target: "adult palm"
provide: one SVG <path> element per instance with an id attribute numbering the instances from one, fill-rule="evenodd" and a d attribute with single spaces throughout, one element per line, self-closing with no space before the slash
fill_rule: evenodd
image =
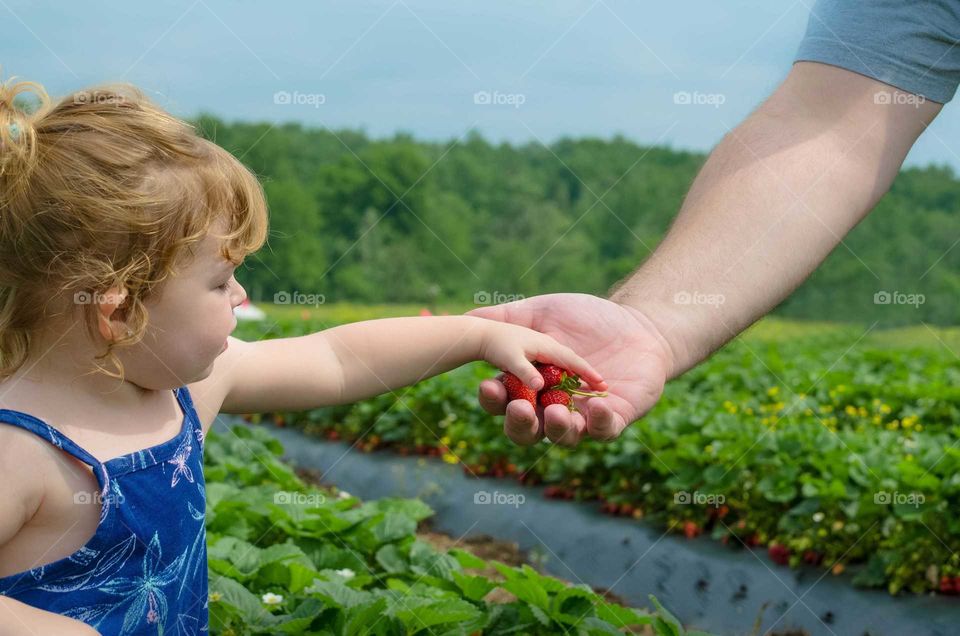
<path id="1" fill-rule="evenodd" d="M 551 336 L 580 354 L 600 372 L 607 384 L 608 397 L 574 397 L 578 412 L 571 412 L 561 404 L 535 408 L 524 400 L 507 401 L 506 391 L 501 383 L 493 379 L 483 381 L 479 389 L 479 402 L 486 411 L 495 415 L 505 414 L 504 431 L 509 438 L 519 445 L 531 445 L 546 437 L 556 443 L 574 447 L 585 435 L 601 440 L 612 440 L 619 436 L 628 425 L 648 412 L 660 398 L 671 364 L 670 349 L 651 321 L 636 309 L 588 294 L 561 293 L 543 295 L 509 303 L 472 310 L 467 315 L 506 322 L 527 327 Z"/>

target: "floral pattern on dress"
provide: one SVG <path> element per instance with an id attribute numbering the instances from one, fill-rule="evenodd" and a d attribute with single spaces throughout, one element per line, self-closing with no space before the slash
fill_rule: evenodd
<path id="1" fill-rule="evenodd" d="M 203 432 L 186 386 L 177 390 L 177 397 L 185 415 L 179 434 L 173 440 L 101 463 L 54 428 L 24 413 L 0 409 L 0 425 L 11 424 L 27 429 L 92 466 L 101 475 L 101 519 L 95 533 L 86 544 L 67 557 L 0 579 L 0 593 L 21 602 L 85 622 L 104 634 L 127 636 L 207 633 L 209 619 L 202 442 L 198 453 L 193 453 L 197 431 Z"/>
<path id="2" fill-rule="evenodd" d="M 192 449 L 192 444 L 189 437 L 179 446 L 173 459 L 166 461 L 176 466 L 171 479 L 171 489 L 178 484 L 181 475 L 188 481 L 192 483 L 194 482 L 193 474 L 188 463 Z"/>

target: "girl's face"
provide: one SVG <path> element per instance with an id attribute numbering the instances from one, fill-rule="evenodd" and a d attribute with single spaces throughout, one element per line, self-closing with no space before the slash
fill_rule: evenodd
<path id="1" fill-rule="evenodd" d="M 214 360 L 225 350 L 227 338 L 237 325 L 233 310 L 247 298 L 246 292 L 233 276 L 236 267 L 220 255 L 220 240 L 208 234 L 194 249 L 195 258 L 175 276 L 168 278 L 158 296 L 144 302 L 149 313 L 147 329 L 142 341 L 129 347 L 116 349 L 117 356 L 124 366 L 126 379 L 146 389 L 161 390 L 174 388 L 206 378 L 212 372 Z"/>

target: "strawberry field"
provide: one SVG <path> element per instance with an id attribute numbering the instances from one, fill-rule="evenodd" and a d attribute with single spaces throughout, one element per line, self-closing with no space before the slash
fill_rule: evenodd
<path id="1" fill-rule="evenodd" d="M 207 482 L 207 535 L 210 584 L 210 633 L 219 635 L 302 634 L 326 635 L 475 634 L 613 634 L 644 629 L 657 636 L 694 636 L 653 598 L 654 614 L 609 603 L 586 586 L 569 584 L 539 574 L 528 566 L 519 568 L 482 560 L 463 550 L 440 551 L 415 536 L 418 523 L 432 514 L 430 508 L 416 500 L 390 499 L 362 502 L 344 492 L 318 488 L 303 482 L 277 457 L 283 452 L 280 444 L 259 428 L 238 427 L 228 434 L 208 434 L 205 449 L 205 474 Z M 495 577 L 476 572 L 495 570 Z"/>
<path id="2" fill-rule="evenodd" d="M 478 408 L 475 396 L 479 381 L 497 372 L 485 364 L 470 365 L 415 386 L 353 405 L 263 416 L 277 426 L 298 426 L 310 434 L 354 441 L 359 449 L 435 456 L 478 477 L 512 478 L 528 484 L 545 484 L 547 496 L 593 502 L 608 513 L 633 517 L 691 538 L 704 534 L 735 549 L 747 546 L 765 549 L 771 562 L 784 567 L 811 566 L 837 574 L 849 572 L 855 585 L 886 588 L 891 594 L 932 592 L 951 595 L 960 591 L 960 524 L 948 512 L 960 503 L 959 359 L 960 337 L 956 331 L 921 327 L 880 332 L 853 326 L 814 325 L 767 320 L 668 387 L 658 407 L 613 443 L 586 442 L 571 450 L 545 443 L 523 449 L 505 439 L 499 421 Z M 290 335 L 332 326 L 290 316 L 273 325 L 271 335 Z"/>

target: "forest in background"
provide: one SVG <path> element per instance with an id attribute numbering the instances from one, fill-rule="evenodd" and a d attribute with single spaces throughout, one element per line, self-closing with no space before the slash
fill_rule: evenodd
<path id="1" fill-rule="evenodd" d="M 271 209 L 270 242 L 237 273 L 254 301 L 272 302 L 280 293 L 324 301 L 490 303 L 550 292 L 571 291 L 602 295 L 648 256 L 666 231 L 706 155 L 660 147 L 642 147 L 622 137 L 561 139 L 551 144 L 492 144 L 476 133 L 442 143 L 423 142 L 401 132 L 388 139 L 372 139 L 361 131 L 311 128 L 298 124 L 228 123 L 208 114 L 194 120 L 201 133 L 236 155 L 261 177 Z M 919 323 L 956 324 L 960 278 L 960 215 L 960 183 L 948 165 L 904 169 L 873 212 L 848 235 L 814 274 L 773 313 L 792 318 L 895 324 Z"/>

